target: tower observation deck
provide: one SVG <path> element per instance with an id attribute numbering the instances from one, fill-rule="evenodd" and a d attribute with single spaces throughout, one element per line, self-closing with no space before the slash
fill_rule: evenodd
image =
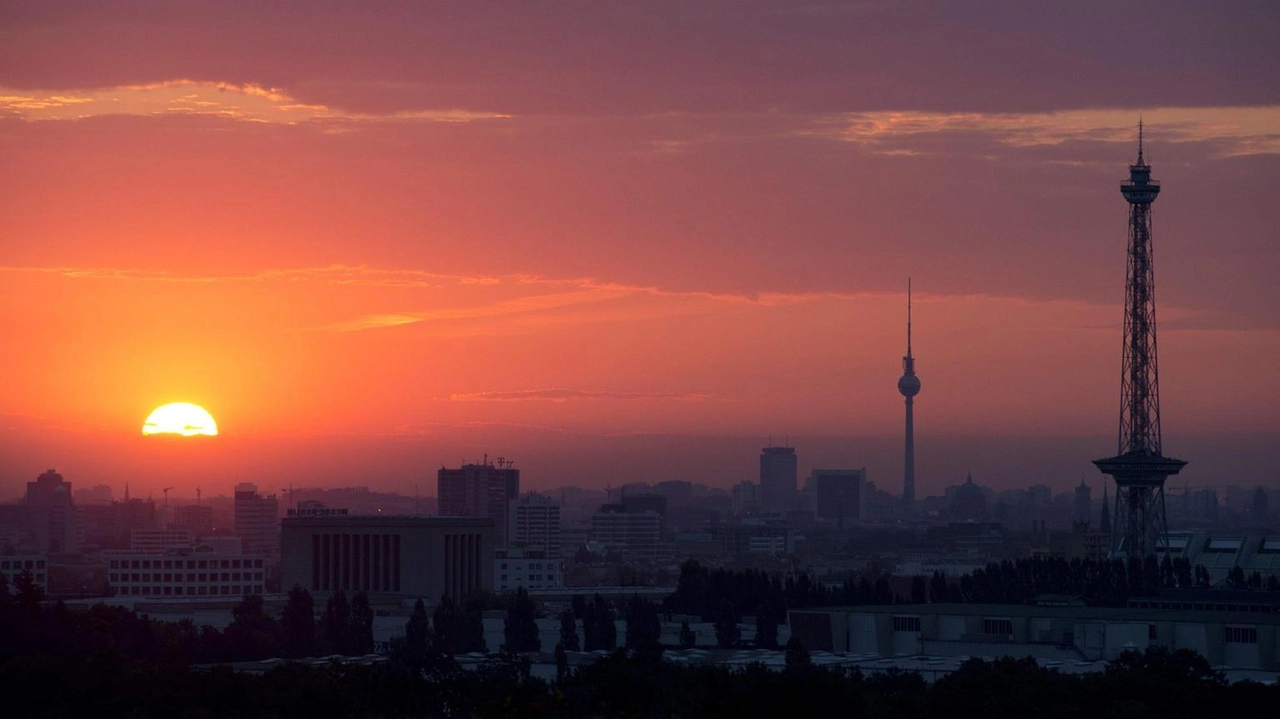
<path id="1" fill-rule="evenodd" d="M 902 361 L 903 375 L 898 382 L 898 389 L 905 399 L 905 433 L 903 502 L 909 505 L 915 497 L 914 457 L 913 398 L 920 392 L 921 384 L 915 373 L 914 359 L 911 344 L 911 283 L 909 278 L 908 282 L 907 325 L 907 352 Z"/>
<path id="2" fill-rule="evenodd" d="M 1187 462 L 1162 456 L 1161 440 L 1152 244 L 1151 206 L 1161 190 L 1159 183 L 1151 179 L 1151 168 L 1144 156 L 1142 126 L 1140 122 L 1137 161 L 1129 167 L 1130 176 L 1120 189 L 1130 208 L 1119 431 L 1117 455 L 1093 461 L 1100 470 L 1114 479 L 1117 489 L 1111 532 L 1111 551 L 1114 556 L 1144 557 L 1166 548 L 1167 525 L 1163 487 L 1167 478 L 1178 473 Z"/>

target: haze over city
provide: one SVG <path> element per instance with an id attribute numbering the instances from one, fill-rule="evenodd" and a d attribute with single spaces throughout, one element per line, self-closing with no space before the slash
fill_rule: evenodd
<path id="1" fill-rule="evenodd" d="M 683 479 L 722 486 L 753 477 L 759 447 L 789 441 L 809 466 L 863 466 L 882 489 L 901 486 L 902 397 L 894 390 L 905 345 L 905 281 L 914 282 L 917 484 L 928 495 L 973 474 L 993 488 L 1103 481 L 1088 461 L 1114 449 L 1127 208 L 1117 193 L 1141 117 L 1164 193 L 1155 214 L 1165 445 L 1191 462 L 1177 484 L 1275 483 L 1280 295 L 1275 282 L 1280 110 L 1274 7 L 1241 4 L 1228 16 L 1202 3 L 1099 3 L 1080 13 L 1014 3 L 935 7 L 926 3 L 754 3 L 538 4 L 504 9 L 327 3 L 213 10 L 202 3 L 26 4 L 6 9 L 0 28 L 0 321 L 7 351 L 0 353 L 0 493 L 17 497 L 25 481 L 53 465 L 81 486 L 130 482 L 138 494 L 258 481 L 265 486 L 357 484 L 408 493 L 440 467 L 502 454 L 519 460 L 527 488 Z M 150 410 L 169 401 L 197 402 L 217 417 L 219 437 L 168 441 L 138 433 Z"/>

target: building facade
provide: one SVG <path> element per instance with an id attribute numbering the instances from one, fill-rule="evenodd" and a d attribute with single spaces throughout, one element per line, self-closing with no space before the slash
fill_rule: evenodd
<path id="1" fill-rule="evenodd" d="M 282 526 L 282 588 L 300 586 L 316 594 L 329 594 L 338 591 L 390 595 L 436 601 L 443 595 L 459 601 L 472 591 L 493 589 L 494 524 L 491 518 L 388 516 L 315 516 L 311 517 L 286 517 Z"/>
<path id="2" fill-rule="evenodd" d="M 275 495 L 260 495 L 253 483 L 241 483 L 236 486 L 234 494 L 234 518 L 235 534 L 242 539 L 245 553 L 278 557 L 280 553 L 280 530 L 279 505 Z"/>
<path id="3" fill-rule="evenodd" d="M 259 556 L 234 555 L 186 550 L 171 550 L 163 554 L 126 552 L 108 554 L 108 585 L 112 595 L 129 597 L 206 597 L 215 596 L 234 597 L 265 593 L 266 558 Z"/>
<path id="4" fill-rule="evenodd" d="M 14 592 L 14 580 L 25 571 L 30 572 L 32 579 L 41 590 L 47 592 L 48 586 L 48 559 L 46 555 L 0 555 L 0 573 L 6 580 L 10 593 Z"/>
<path id="5" fill-rule="evenodd" d="M 519 498 L 519 472 L 500 460 L 498 465 L 486 462 L 478 464 L 466 464 L 456 469 L 442 468 L 438 471 L 437 484 L 438 513 L 442 517 L 487 517 L 493 519 L 495 530 L 494 541 L 500 546 L 506 546 L 511 540 L 512 534 L 509 530 L 509 513 L 511 502 Z"/>
<path id="6" fill-rule="evenodd" d="M 520 587 L 529 591 L 561 589 L 564 585 L 562 564 L 559 558 L 544 551 L 516 548 L 501 548 L 496 551 L 494 561 L 494 589 L 499 592 L 514 591 Z"/>
<path id="7" fill-rule="evenodd" d="M 628 511 L 622 504 L 605 504 L 592 517 L 591 539 L 620 554 L 625 561 L 652 562 L 657 561 L 663 553 L 662 535 L 663 527 L 663 516 L 654 510 Z"/>
<path id="8" fill-rule="evenodd" d="M 795 449 L 791 447 L 765 447 L 760 457 L 760 504 L 763 511 L 771 513 L 784 513 L 792 508 L 797 489 L 797 460 Z"/>
<path id="9" fill-rule="evenodd" d="M 822 520 L 834 521 L 840 526 L 861 518 L 861 499 L 867 471 L 863 469 L 815 469 L 811 471 L 810 480 L 814 502 L 815 517 Z"/>
<path id="10" fill-rule="evenodd" d="M 549 497 L 530 493 L 512 502 L 509 523 L 514 544 L 532 550 L 540 550 L 552 557 L 560 557 L 562 552 L 561 531 L 561 514 L 560 505 Z"/>

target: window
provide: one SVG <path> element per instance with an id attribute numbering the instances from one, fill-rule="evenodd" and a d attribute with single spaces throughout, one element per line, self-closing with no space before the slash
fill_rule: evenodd
<path id="1" fill-rule="evenodd" d="M 983 623 L 983 633 L 989 635 L 999 635 L 1008 636 L 1013 634 L 1013 624 L 1011 619 L 1003 618 L 984 618 Z"/>
<path id="2" fill-rule="evenodd" d="M 919 616 L 893 616 L 893 632 L 921 632 L 921 620 Z"/>
<path id="3" fill-rule="evenodd" d="M 1224 628 L 1224 643 L 1245 644 L 1257 644 L 1257 631 L 1256 627 L 1228 626 Z"/>

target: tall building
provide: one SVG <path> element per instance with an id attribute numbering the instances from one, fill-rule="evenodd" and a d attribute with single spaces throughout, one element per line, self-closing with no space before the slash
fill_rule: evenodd
<path id="1" fill-rule="evenodd" d="M 763 511 L 771 513 L 784 513 L 792 509 L 797 489 L 797 457 L 794 447 L 764 447 L 760 459 L 760 504 Z"/>
<path id="2" fill-rule="evenodd" d="M 915 368 L 911 342 L 911 283 L 909 278 L 908 285 L 907 320 L 907 352 L 902 361 L 903 375 L 898 382 L 898 389 L 905 399 L 905 434 L 903 500 L 908 504 L 914 501 L 915 495 L 913 399 L 920 391 L 921 384 L 915 373 Z"/>
<path id="3" fill-rule="evenodd" d="M 1091 489 L 1082 479 L 1081 483 L 1074 489 L 1073 522 L 1089 522 L 1091 513 Z"/>
<path id="4" fill-rule="evenodd" d="M 533 493 L 529 493 L 511 503 L 509 525 L 512 531 L 514 543 L 529 550 L 540 550 L 550 557 L 561 557 L 561 513 L 559 504 L 549 497 Z"/>
<path id="5" fill-rule="evenodd" d="M 1162 456 L 1158 378 L 1151 208 L 1160 190 L 1160 184 L 1151 179 L 1151 167 L 1144 159 L 1142 126 L 1139 122 L 1137 162 L 1129 166 L 1130 178 L 1119 188 L 1130 207 L 1122 369 L 1122 397 L 1117 455 L 1094 462 L 1104 474 L 1112 476 L 1117 487 L 1111 549 L 1116 555 L 1144 557 L 1161 550 L 1168 551 L 1164 485 L 1168 477 L 1177 474 L 1187 462 Z"/>
<path id="6" fill-rule="evenodd" d="M 53 469 L 49 469 L 27 484 L 24 515 L 27 525 L 35 535 L 37 544 L 42 551 L 53 553 L 76 551 L 79 547 L 79 538 L 76 509 L 73 502 L 72 485 Z"/>
<path id="7" fill-rule="evenodd" d="M 846 522 L 861 519 L 861 499 L 867 470 L 863 469 L 812 469 L 809 481 L 813 494 L 815 515 L 819 519 L 836 521 L 839 527 L 843 527 Z"/>
<path id="8" fill-rule="evenodd" d="M 213 533 L 213 517 L 212 506 L 196 504 L 194 505 L 182 505 L 174 508 L 173 523 L 175 527 L 188 529 L 195 537 L 201 537 Z"/>
<path id="9" fill-rule="evenodd" d="M 483 518 L 330 515 L 326 516 L 286 517 L 282 523 L 282 587 L 300 586 L 314 593 L 361 592 L 437 601 L 444 595 L 458 602 L 474 591 L 493 589 L 494 567 L 493 519 Z"/>
<path id="10" fill-rule="evenodd" d="M 663 514 L 651 509 L 628 508 L 622 504 L 605 504 L 592 516 L 591 535 L 593 540 L 620 554 L 625 561 L 654 562 L 662 555 L 661 539 L 664 525 Z"/>
<path id="11" fill-rule="evenodd" d="M 265 496 L 259 494 L 255 485 L 251 483 L 241 483 L 236 486 L 234 494 L 234 522 L 235 534 L 241 538 L 246 553 L 267 555 L 275 557 L 280 555 L 280 523 L 278 502 L 274 494 Z"/>
<path id="12" fill-rule="evenodd" d="M 519 497 L 519 470 L 511 468 L 511 463 L 499 459 L 496 465 L 487 461 L 477 464 L 466 464 L 457 469 L 441 468 L 438 472 L 437 498 L 439 515 L 445 517 L 488 517 L 493 519 L 495 524 L 494 540 L 498 546 L 508 546 L 512 536 L 509 530 L 509 516 L 510 504 Z"/>

